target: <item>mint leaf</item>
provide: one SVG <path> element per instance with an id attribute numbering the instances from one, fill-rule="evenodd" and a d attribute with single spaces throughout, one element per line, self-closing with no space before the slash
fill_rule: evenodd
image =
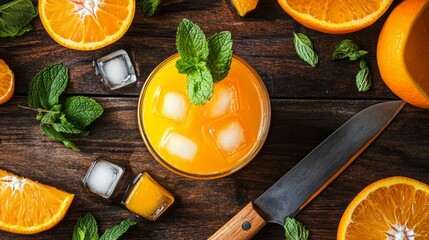
<path id="1" fill-rule="evenodd" d="M 33 4 L 31 0 L 15 0 L 10 2 L 0 5 L 0 37 L 9 37 L 20 36 L 33 28 L 30 23 L 33 18 L 37 17 L 38 14 L 37 9 Z"/>
<path id="2" fill-rule="evenodd" d="M 55 105 L 59 104 L 59 97 L 64 91 L 67 86 L 68 80 L 68 68 L 60 63 L 56 63 L 49 66 L 45 68 L 41 71 L 37 73 L 31 81 L 29 85 L 28 95 L 29 95 L 28 101 L 28 105 L 33 108 L 37 108 L 50 109 Z"/>
<path id="3" fill-rule="evenodd" d="M 301 222 L 298 221 L 293 218 L 287 217 L 285 221 L 284 226 L 286 240 L 307 240 L 309 236 L 309 232 L 304 226 Z"/>
<path id="4" fill-rule="evenodd" d="M 136 224 L 136 222 L 131 220 L 125 220 L 120 223 L 120 224 L 106 230 L 102 236 L 101 236 L 100 240 L 115 240 L 117 239 L 126 232 L 129 228 L 130 227 Z"/>
<path id="5" fill-rule="evenodd" d="M 224 32 L 217 33 L 212 36 L 208 38 L 208 46 L 210 50 L 207 63 L 211 73 L 214 82 L 222 81 L 227 75 L 231 65 L 232 61 L 232 39 L 230 31 L 222 31 Z"/>
<path id="6" fill-rule="evenodd" d="M 314 67 L 317 65 L 318 61 L 318 56 L 314 50 L 313 45 L 309 37 L 301 33 L 294 33 L 294 45 L 296 52 L 300 59 L 306 62 L 311 66 Z"/>
<path id="7" fill-rule="evenodd" d="M 205 104 L 206 100 L 210 99 L 213 93 L 213 80 L 210 71 L 207 67 L 198 70 L 188 75 L 186 79 L 187 81 L 187 90 L 190 97 L 190 102 L 193 104 Z"/>
<path id="8" fill-rule="evenodd" d="M 353 41 L 349 39 L 346 39 L 342 41 L 335 47 L 333 54 L 333 60 L 344 59 L 342 58 L 347 58 L 347 57 L 352 61 L 360 59 L 368 53 L 367 51 L 361 50 L 360 46 L 358 44 Z"/>
<path id="9" fill-rule="evenodd" d="M 97 240 L 99 239 L 98 232 L 98 228 L 97 223 L 94 217 L 91 213 L 87 213 L 82 216 L 82 217 L 78 219 L 76 226 L 74 227 L 72 240 Z"/>
<path id="10" fill-rule="evenodd" d="M 90 124 L 102 115 L 104 111 L 101 105 L 95 100 L 91 98 L 83 96 L 73 96 L 66 99 L 63 104 L 64 106 L 64 114 L 66 115 L 67 119 L 81 128 L 84 128 Z"/>
<path id="11" fill-rule="evenodd" d="M 181 74 L 188 74 L 192 73 L 200 68 L 199 65 L 200 64 L 205 62 L 199 62 L 197 58 L 191 57 L 190 58 L 183 59 L 185 58 L 180 58 L 176 63 L 176 67 Z"/>
<path id="12" fill-rule="evenodd" d="M 206 62 L 209 54 L 209 50 L 205 35 L 199 26 L 187 19 L 183 19 L 179 25 L 176 35 L 176 47 L 181 58 L 187 59 L 190 58 L 195 58 L 199 60 L 197 61 L 202 61 Z"/>
<path id="13" fill-rule="evenodd" d="M 41 124 L 40 127 L 41 131 L 47 136 L 57 141 L 62 143 L 67 147 L 75 151 L 80 151 L 80 149 L 73 143 L 67 139 L 60 133 L 55 130 L 51 125 Z"/>
<path id="14" fill-rule="evenodd" d="M 365 60 L 363 58 L 360 62 L 360 71 L 357 73 L 356 78 L 356 85 L 357 87 L 359 92 L 365 92 L 369 90 L 371 85 L 372 85 L 371 76 Z"/>
<path id="15" fill-rule="evenodd" d="M 141 7 L 143 14 L 145 17 L 149 17 L 153 15 L 155 12 L 160 3 L 160 0 L 141 0 Z"/>

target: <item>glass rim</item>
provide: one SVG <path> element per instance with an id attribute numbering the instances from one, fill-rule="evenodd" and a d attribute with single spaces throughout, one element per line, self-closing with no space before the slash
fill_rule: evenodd
<path id="1" fill-rule="evenodd" d="M 271 107 L 270 98 L 265 84 L 260 76 L 254 68 L 246 61 L 235 54 L 232 57 L 241 62 L 252 74 L 256 79 L 257 83 L 262 91 L 265 101 L 261 100 L 261 101 L 264 106 L 266 111 L 262 115 L 261 127 L 255 144 L 249 152 L 241 158 L 241 162 L 232 168 L 219 172 L 211 174 L 199 174 L 187 172 L 176 168 L 170 164 L 159 155 L 149 141 L 144 129 L 143 118 L 143 107 L 142 107 L 144 96 L 149 84 L 157 72 L 168 63 L 179 56 L 178 52 L 164 59 L 160 64 L 158 64 L 155 68 L 148 76 L 141 90 L 138 102 L 137 113 L 138 128 L 141 136 L 146 146 L 152 157 L 165 168 L 174 173 L 187 178 L 199 180 L 208 180 L 221 178 L 232 174 L 241 169 L 253 160 L 262 148 L 266 140 L 270 128 L 271 116 Z"/>

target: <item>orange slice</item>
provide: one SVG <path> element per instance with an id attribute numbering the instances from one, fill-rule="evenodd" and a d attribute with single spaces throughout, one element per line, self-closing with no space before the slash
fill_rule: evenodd
<path id="1" fill-rule="evenodd" d="M 6 102 L 13 96 L 15 84 L 14 75 L 13 73 L 6 63 L 1 59 L 0 60 L 0 104 L 2 104 Z"/>
<path id="2" fill-rule="evenodd" d="M 371 184 L 362 190 L 353 200 L 349 205 L 343 215 L 340 222 L 337 235 L 337 240 L 363 240 L 361 239 L 380 240 L 413 239 L 417 240 L 429 239 L 429 186 L 416 180 L 409 178 L 396 176 L 380 180 Z"/>
<path id="3" fill-rule="evenodd" d="M 232 0 L 232 3 L 233 5 L 236 9 L 240 16 L 244 17 L 246 14 L 254 10 L 256 7 L 258 3 L 258 0 Z"/>
<path id="4" fill-rule="evenodd" d="M 44 27 L 48 33 L 55 41 L 64 46 L 72 49 L 81 50 L 93 50 L 101 48 L 115 42 L 125 34 L 132 22 L 135 10 L 135 0 L 40 0 L 38 6 L 40 18 Z"/>
<path id="5" fill-rule="evenodd" d="M 303 25 L 309 28 L 322 32 L 335 34 L 348 33 L 360 30 L 373 24 L 389 7 L 393 0 L 350 0 L 346 1 L 340 0 L 309 0 L 305 1 L 301 0 L 277 0 L 280 5 L 290 16 Z"/>
<path id="6" fill-rule="evenodd" d="M 381 76 L 383 80 L 393 93 L 407 102 L 417 107 L 429 109 L 429 30 L 428 26 L 429 20 L 429 0 L 408 0 L 400 3 L 392 12 L 387 19 L 380 33 L 377 48 L 377 61 Z"/>
<path id="7" fill-rule="evenodd" d="M 74 195 L 57 189 L 51 186 L 45 185 L 29 179 L 20 177 L 0 169 L 0 230 L 16 233 L 25 234 L 32 234 L 44 231 L 53 227 L 62 220 L 72 202 Z"/>

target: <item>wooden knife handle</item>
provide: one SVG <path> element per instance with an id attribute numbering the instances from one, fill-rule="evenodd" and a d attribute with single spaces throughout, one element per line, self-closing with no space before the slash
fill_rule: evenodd
<path id="1" fill-rule="evenodd" d="M 208 240 L 213 240 L 232 239 L 236 240 L 243 239 L 250 239 L 267 223 L 256 211 L 253 206 L 252 201 L 239 212 L 230 220 L 225 224 L 215 233 Z"/>

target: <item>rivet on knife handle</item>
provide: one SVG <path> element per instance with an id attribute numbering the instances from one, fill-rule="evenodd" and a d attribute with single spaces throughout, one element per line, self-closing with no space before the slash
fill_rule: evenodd
<path id="1" fill-rule="evenodd" d="M 257 212 L 254 207 L 252 202 L 246 205 L 246 206 L 209 238 L 209 240 L 234 239 L 250 239 L 267 223 Z"/>

